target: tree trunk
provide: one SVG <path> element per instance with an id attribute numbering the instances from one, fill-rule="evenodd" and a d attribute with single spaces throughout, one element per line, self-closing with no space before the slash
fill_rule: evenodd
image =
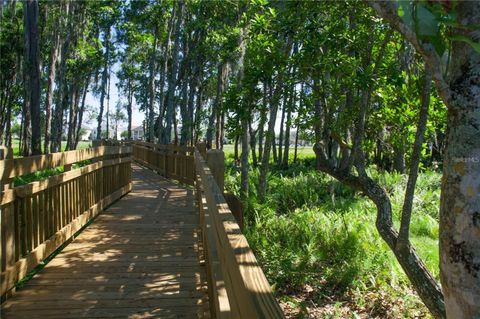
<path id="1" fill-rule="evenodd" d="M 70 45 L 70 37 L 71 29 L 70 31 L 68 22 L 71 2 L 67 1 L 64 4 L 60 21 L 61 38 L 66 37 L 62 45 L 60 55 L 60 68 L 57 80 L 57 92 L 55 96 L 55 109 L 53 114 L 52 125 L 50 152 L 54 153 L 60 151 L 62 141 L 63 123 L 63 112 L 64 108 L 67 104 L 68 98 L 67 71 L 67 59 L 69 55 Z"/>
<path id="2" fill-rule="evenodd" d="M 461 41 L 452 41 L 451 60 L 448 71 L 449 77 L 445 79 L 441 65 L 441 60 L 428 41 L 420 41 L 413 30 L 400 19 L 394 4 L 387 2 L 370 2 L 378 14 L 384 18 L 408 40 L 409 40 L 423 57 L 431 72 L 439 93 L 448 109 L 446 147 L 444 157 L 440 214 L 440 274 L 445 301 L 446 317 L 454 319 L 475 318 L 480 316 L 480 274 L 480 251 L 477 246 L 480 239 L 479 225 L 480 221 L 480 196 L 478 196 L 480 185 L 480 94 L 477 81 L 480 77 L 480 54 L 473 49 L 472 45 Z M 480 6 L 474 1 L 458 2 L 456 9 L 457 22 L 461 27 L 452 29 L 452 34 L 459 35 L 467 39 L 476 39 L 476 29 L 467 26 L 480 25 Z"/>
<path id="3" fill-rule="evenodd" d="M 277 164 L 281 164 L 283 161 L 283 156 L 282 152 L 283 148 L 282 148 L 284 141 L 284 128 L 286 111 L 288 100 L 288 91 L 287 87 L 284 87 L 283 92 L 283 104 L 281 116 L 280 129 L 279 135 L 278 150 L 278 155 Z"/>
<path id="4" fill-rule="evenodd" d="M 451 91 L 451 102 L 447 105 L 448 109 L 446 147 L 444 157 L 440 214 L 440 260 L 441 280 L 445 298 L 447 317 L 459 319 L 480 317 L 480 251 L 479 247 L 480 237 L 480 94 L 479 86 L 480 72 L 480 55 L 467 43 L 456 41 L 453 46 L 451 61 L 449 84 Z M 457 21 L 465 25 L 480 25 L 480 7 L 476 1 L 459 2 L 457 7 L 458 17 Z M 464 28 L 455 30 L 460 34 L 464 34 L 469 38 L 475 38 L 476 30 Z"/>
<path id="5" fill-rule="evenodd" d="M 289 163 L 290 138 L 291 120 L 292 122 L 291 116 L 292 118 L 292 110 L 294 107 L 296 98 L 296 94 L 295 85 L 292 85 L 292 90 L 289 101 L 288 106 L 286 125 L 285 132 L 284 150 L 283 161 L 283 167 L 288 167 Z"/>
<path id="6" fill-rule="evenodd" d="M 428 112 L 430 101 L 431 82 L 432 82 L 431 75 L 426 68 L 425 75 L 425 80 L 421 96 L 421 108 L 419 114 L 419 118 L 417 126 L 417 130 L 411 156 L 409 173 L 407 185 L 405 192 L 403 208 L 402 209 L 401 223 L 399 233 L 399 238 L 397 244 L 397 248 L 409 245 L 409 230 L 416 182 L 417 180 L 423 141 L 428 117 Z"/>
<path id="7" fill-rule="evenodd" d="M 83 116 L 85 108 L 86 98 L 87 92 L 88 94 L 88 89 L 90 81 L 91 75 L 89 74 L 86 79 L 84 88 L 83 93 L 81 106 L 79 110 L 78 119 L 78 124 L 75 126 L 77 127 L 75 135 L 75 140 L 74 149 L 76 149 L 78 145 L 78 143 L 80 139 L 80 134 L 83 122 Z"/>
<path id="8" fill-rule="evenodd" d="M 249 139 L 248 124 L 249 120 L 247 116 L 243 116 L 241 122 L 242 134 L 241 139 L 242 145 L 241 160 L 241 177 L 240 194 L 240 198 L 243 203 L 247 203 L 249 186 L 248 180 L 249 166 Z"/>
<path id="9" fill-rule="evenodd" d="M 155 100 L 155 85 L 156 63 L 156 56 L 157 46 L 158 30 L 159 29 L 155 28 L 153 46 L 152 51 L 150 56 L 149 67 L 148 90 L 149 98 L 148 109 L 149 107 L 148 126 L 148 131 L 146 132 L 146 136 L 147 142 L 154 142 L 154 121 L 155 115 L 154 108 Z"/>
<path id="10" fill-rule="evenodd" d="M 178 13 L 177 20 L 175 24 L 174 41 L 174 45 L 172 55 L 172 66 L 171 71 L 168 82 L 167 100 L 166 113 L 166 132 L 162 142 L 165 144 L 171 143 L 172 131 L 172 125 L 175 120 L 175 94 L 179 61 L 179 56 L 181 36 L 181 26 L 183 19 L 184 3 L 182 0 L 178 2 Z"/>
<path id="11" fill-rule="evenodd" d="M 31 132 L 31 155 L 37 155 L 41 154 L 41 142 L 40 119 L 40 67 L 39 44 L 39 34 L 38 21 L 39 15 L 38 0 L 27 0 L 24 2 L 25 44 L 25 62 L 26 68 L 25 99 L 27 101 L 26 108 L 29 108 L 31 120 L 35 125 L 31 125 L 26 124 L 27 132 Z"/>
<path id="12" fill-rule="evenodd" d="M 25 100 L 23 107 L 23 113 L 22 111 L 23 116 L 22 127 L 22 137 L 21 152 L 24 157 L 30 156 L 31 154 L 31 124 L 30 126 L 31 119 L 30 112 L 30 108 L 28 100 Z"/>
<path id="13" fill-rule="evenodd" d="M 267 183 L 267 176 L 269 169 L 270 153 L 273 146 L 275 142 L 275 125 L 277 114 L 277 112 L 280 100 L 281 90 L 283 86 L 283 74 L 284 73 L 280 72 L 277 79 L 276 88 L 271 100 L 268 127 L 262 159 L 261 163 L 259 179 L 258 194 L 260 200 L 262 203 L 265 199 Z M 291 47 L 291 40 L 288 40 L 285 57 L 287 57 Z"/>
<path id="14" fill-rule="evenodd" d="M 234 147 L 234 159 L 235 165 L 236 165 L 239 159 L 239 145 L 240 135 L 236 134 L 235 136 Z"/>
<path id="15" fill-rule="evenodd" d="M 267 104 L 267 99 L 268 93 L 266 80 L 263 84 L 263 106 L 260 110 L 260 119 L 258 127 L 258 161 L 261 162 L 262 160 L 263 155 L 264 137 L 264 128 L 267 118 L 267 113 L 268 109 Z"/>
<path id="16" fill-rule="evenodd" d="M 182 95 L 182 99 L 180 103 L 180 113 L 182 121 L 182 125 L 180 139 L 180 145 L 186 145 L 188 140 L 189 125 L 188 122 L 189 122 L 188 115 L 188 84 L 187 77 L 185 77 L 182 84 L 182 89 L 181 93 Z"/>
<path id="17" fill-rule="evenodd" d="M 65 150 L 72 150 L 75 144 L 74 139 L 74 135 L 75 131 L 77 111 L 79 91 L 78 84 L 79 80 L 76 76 L 72 84 L 71 89 L 71 97 L 68 122 L 67 141 L 66 145 Z"/>
<path id="18" fill-rule="evenodd" d="M 132 114 L 133 96 L 133 92 L 131 80 L 129 78 L 128 87 L 128 98 L 127 109 L 128 125 L 127 132 L 128 136 L 128 140 L 131 140 L 132 138 Z"/>
<path id="19" fill-rule="evenodd" d="M 222 127 L 222 118 L 223 116 L 221 108 L 223 103 L 222 104 L 223 93 L 226 87 L 230 69 L 229 63 L 226 61 L 224 61 L 219 64 L 217 71 L 217 90 L 215 100 L 212 106 L 212 112 L 209 118 L 209 127 L 207 128 L 206 141 L 208 146 L 212 147 L 213 143 L 213 135 L 215 132 L 215 142 L 216 148 L 220 148 L 220 139 Z"/>
<path id="20" fill-rule="evenodd" d="M 50 142 L 51 132 L 51 108 L 53 100 L 53 91 L 55 80 L 57 59 L 59 50 L 60 40 L 59 34 L 57 28 L 55 28 L 53 36 L 54 38 L 50 54 L 49 71 L 47 86 L 47 89 L 45 105 L 45 123 L 44 146 L 44 153 L 47 154 L 49 153 Z"/>
<path id="21" fill-rule="evenodd" d="M 105 31 L 104 38 L 105 55 L 104 58 L 104 66 L 102 76 L 101 87 L 100 104 L 99 113 L 97 119 L 97 131 L 96 138 L 101 140 L 102 125 L 105 99 L 107 87 L 109 69 L 110 51 L 110 46 L 111 26 L 108 26 Z"/>
<path id="22" fill-rule="evenodd" d="M 298 124 L 296 128 L 295 139 L 294 156 L 293 162 L 295 163 L 297 162 L 298 152 L 298 145 L 299 133 L 299 129 Z"/>
<path id="23" fill-rule="evenodd" d="M 394 145 L 394 163 L 393 161 L 394 170 L 398 172 L 399 173 L 404 174 L 405 172 L 405 150 L 404 145 L 403 143 L 399 143 L 399 145 Z"/>
<path id="24" fill-rule="evenodd" d="M 256 152 L 256 133 L 258 130 L 258 128 L 255 132 L 255 130 L 252 129 L 252 125 L 253 124 L 249 123 L 249 128 L 250 142 L 250 146 L 252 157 L 252 163 L 253 167 L 257 167 L 258 166 L 258 162 Z"/>

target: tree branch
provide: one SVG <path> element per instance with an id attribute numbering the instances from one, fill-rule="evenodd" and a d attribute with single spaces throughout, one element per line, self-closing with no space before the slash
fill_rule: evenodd
<path id="1" fill-rule="evenodd" d="M 382 1 L 368 0 L 369 3 L 377 13 L 380 16 L 390 24 L 395 29 L 405 37 L 415 48 L 419 54 L 423 57 L 437 87 L 439 94 L 447 107 L 451 107 L 452 93 L 450 87 L 446 81 L 440 67 L 441 63 L 441 58 L 436 52 L 434 46 L 430 43 L 421 41 L 413 30 L 401 20 L 397 13 L 397 9 L 394 2 L 390 1 Z"/>

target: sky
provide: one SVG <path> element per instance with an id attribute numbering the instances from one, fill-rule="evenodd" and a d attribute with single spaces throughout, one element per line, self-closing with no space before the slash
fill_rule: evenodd
<path id="1" fill-rule="evenodd" d="M 118 70 L 118 62 L 112 67 L 111 74 L 110 97 L 110 111 L 114 110 L 116 105 L 118 101 L 126 102 L 126 97 L 120 96 L 117 86 L 118 81 L 119 81 L 116 75 L 116 71 Z M 132 128 L 142 125 L 142 121 L 144 120 L 144 114 L 139 111 L 134 98 L 134 102 L 132 116 Z M 100 106 L 100 97 L 95 97 L 90 90 L 87 95 L 86 100 L 86 105 L 91 106 L 98 110 Z M 96 119 L 91 119 L 87 122 L 83 126 L 93 129 L 97 127 L 97 123 Z M 127 124 L 126 122 L 119 125 L 119 132 L 126 130 Z M 105 102 L 104 119 L 106 112 L 106 98 Z M 126 111 L 124 111 L 125 115 L 126 117 Z"/>
<path id="2" fill-rule="evenodd" d="M 111 73 L 110 96 L 110 103 L 109 105 L 110 111 L 113 111 L 118 101 L 125 103 L 127 98 L 121 95 L 116 85 L 119 81 L 116 75 L 117 70 L 121 65 L 117 62 L 112 66 Z M 132 128 L 142 125 L 144 118 L 144 113 L 139 111 L 138 107 L 135 102 L 135 97 L 133 100 L 132 124 Z M 87 94 L 86 101 L 86 105 L 92 107 L 97 110 L 99 110 L 100 104 L 100 96 L 95 97 L 90 90 Z M 93 119 L 87 119 L 83 125 L 85 127 L 91 129 L 96 129 L 97 125 L 96 117 Z M 280 132 L 281 112 L 277 112 L 277 118 L 275 127 L 275 131 L 277 134 Z M 127 129 L 127 122 L 125 121 L 124 123 L 120 123 L 118 130 L 121 133 Z M 103 124 L 105 128 L 106 122 L 106 115 L 107 101 L 105 97 L 105 107 Z M 126 111 L 124 111 L 125 117 L 126 115 Z"/>

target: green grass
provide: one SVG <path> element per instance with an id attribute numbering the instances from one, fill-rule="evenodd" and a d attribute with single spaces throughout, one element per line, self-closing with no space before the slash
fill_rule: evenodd
<path id="1" fill-rule="evenodd" d="M 52 176 L 60 174 L 64 172 L 64 166 L 58 166 L 60 167 L 51 168 L 20 176 L 14 177 L 14 187 L 28 184 L 35 181 L 39 181 L 44 180 Z M 12 146 L 14 153 L 14 157 L 20 157 L 20 152 L 18 148 L 20 142 L 16 139 L 12 141 Z M 77 149 L 85 149 L 91 147 L 91 142 L 85 141 L 80 141 L 78 145 Z M 84 162 L 73 164 L 72 168 L 74 169 L 80 167 L 87 165 L 91 162 L 89 161 L 84 161 Z M 66 145 L 66 142 L 62 142 L 62 149 L 64 149 Z"/>
<path id="2" fill-rule="evenodd" d="M 313 146 L 299 146 L 297 152 L 297 158 L 300 160 L 307 158 L 311 158 L 311 157 L 315 156 L 313 149 Z M 223 149 L 225 156 L 226 159 L 230 159 L 229 158 L 233 159 L 234 155 L 234 145 L 232 144 L 226 144 Z M 289 153 L 289 157 L 290 161 L 293 161 L 294 155 L 294 148 L 290 146 Z M 239 157 L 241 153 L 241 148 L 239 145 Z M 251 152 L 250 154 L 250 161 L 251 159 Z"/>
<path id="3" fill-rule="evenodd" d="M 425 308 L 417 297 L 412 297 L 412 286 L 390 250 L 380 237 L 375 227 L 376 208 L 371 201 L 331 178 L 313 170 L 314 159 L 306 156 L 286 170 L 273 166 L 268 179 L 269 188 L 265 203 L 258 203 L 256 191 L 259 169 L 253 169 L 250 174 L 250 189 L 245 215 L 246 224 L 245 233 L 269 280 L 274 286 L 280 298 L 286 298 L 293 293 L 301 293 L 306 285 L 314 288 L 314 302 L 320 301 L 326 296 L 354 296 L 356 304 L 368 303 L 363 296 L 370 292 L 405 302 L 394 317 L 411 317 L 419 309 L 425 314 Z M 438 234 L 438 213 L 440 190 L 440 173 L 426 172 L 419 175 L 414 203 L 410 234 L 412 243 L 428 268 L 437 279 L 439 275 Z M 388 191 L 394 212 L 394 223 L 398 228 L 407 176 L 398 174 L 380 173 L 370 170 L 371 175 Z M 231 164 L 231 157 L 227 156 L 226 190 L 238 194 L 240 182 L 239 172 Z"/>
<path id="4" fill-rule="evenodd" d="M 19 140 L 17 139 L 13 139 L 12 142 L 12 147 L 14 155 L 14 157 L 21 157 L 21 153 L 19 149 Z M 79 141 L 77 148 L 77 150 L 81 149 L 85 149 L 91 147 L 91 141 Z M 66 141 L 62 141 L 61 146 L 62 150 L 65 150 L 66 145 Z M 42 145 L 42 151 L 43 149 L 43 143 Z"/>

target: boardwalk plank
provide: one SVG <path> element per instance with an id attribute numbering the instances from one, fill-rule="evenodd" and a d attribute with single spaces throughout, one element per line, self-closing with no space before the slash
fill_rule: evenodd
<path id="1" fill-rule="evenodd" d="M 198 215 L 195 211 L 192 190 L 166 180 L 146 169 L 133 165 L 133 190 L 127 195 L 104 212 L 69 245 L 29 282 L 2 305 L 2 318 L 102 318 L 106 317 L 139 318 L 200 318 L 209 316 L 204 266 L 200 264 L 199 256 Z"/>

